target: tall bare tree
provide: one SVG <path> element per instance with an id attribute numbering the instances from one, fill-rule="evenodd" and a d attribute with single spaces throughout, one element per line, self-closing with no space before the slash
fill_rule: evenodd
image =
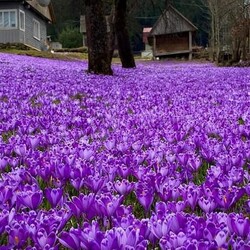
<path id="1" fill-rule="evenodd" d="M 207 3 L 210 11 L 211 21 L 211 30 L 210 43 L 212 55 L 213 55 L 215 60 L 218 62 L 220 61 L 220 53 L 226 51 L 233 55 L 232 61 L 239 61 L 240 58 L 245 59 L 247 52 L 247 41 L 249 41 L 249 3 L 247 4 L 242 0 L 205 0 Z"/>

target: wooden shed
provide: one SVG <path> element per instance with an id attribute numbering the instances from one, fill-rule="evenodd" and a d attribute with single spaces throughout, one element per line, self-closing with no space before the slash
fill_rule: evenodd
<path id="1" fill-rule="evenodd" d="M 154 57 L 185 54 L 189 56 L 189 59 L 192 59 L 192 50 L 193 38 L 194 34 L 197 29 L 197 27 L 191 23 L 191 22 L 172 6 L 170 4 L 156 22 L 149 34 L 149 42 L 152 47 Z"/>

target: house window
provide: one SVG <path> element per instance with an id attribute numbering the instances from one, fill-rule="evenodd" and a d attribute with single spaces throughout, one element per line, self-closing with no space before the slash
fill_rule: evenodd
<path id="1" fill-rule="evenodd" d="M 17 11 L 15 10 L 0 10 L 0 28 L 3 29 L 10 29 L 17 28 Z"/>
<path id="2" fill-rule="evenodd" d="M 20 10 L 19 15 L 19 26 L 20 30 L 25 31 L 25 13 L 24 12 Z"/>
<path id="3" fill-rule="evenodd" d="M 37 20 L 33 19 L 33 37 L 36 39 L 40 40 L 40 24 Z"/>

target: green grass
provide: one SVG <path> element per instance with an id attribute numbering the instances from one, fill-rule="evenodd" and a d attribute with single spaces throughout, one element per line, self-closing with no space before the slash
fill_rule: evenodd
<path id="1" fill-rule="evenodd" d="M 3 142 L 8 143 L 9 139 L 13 136 L 16 135 L 16 131 L 14 130 L 8 130 L 10 131 L 3 132 L 1 136 L 2 136 L 2 138 Z"/>
<path id="2" fill-rule="evenodd" d="M 222 141 L 222 138 L 219 134 L 215 133 L 209 133 L 208 136 L 209 138 L 219 140 L 217 141 Z"/>
<path id="3" fill-rule="evenodd" d="M 248 195 L 244 194 L 241 198 L 230 207 L 228 212 L 243 213 L 244 215 L 244 216 L 248 217 L 249 215 L 246 211 L 246 204 L 248 200 Z"/>
<path id="4" fill-rule="evenodd" d="M 78 53 L 74 52 L 70 53 L 52 53 L 49 51 L 38 51 L 30 49 L 31 50 L 27 50 L 9 49 L 1 49 L 0 52 L 13 54 L 20 55 L 24 55 L 36 57 L 47 58 L 51 59 L 70 60 L 83 60 L 87 59 L 87 54 L 85 53 Z"/>
<path id="5" fill-rule="evenodd" d="M 241 125 L 245 125 L 245 122 L 241 116 L 238 120 L 238 124 Z"/>
<path id="6" fill-rule="evenodd" d="M 86 60 L 88 59 L 88 55 L 87 53 L 79 52 L 58 52 L 52 53 L 49 51 L 39 51 L 31 49 L 25 50 L 10 48 L 6 49 L 0 49 L 0 52 L 5 53 L 7 53 L 19 55 L 23 55 L 37 57 L 52 59 L 67 60 Z M 120 58 L 116 57 L 113 57 L 112 62 L 113 63 L 121 63 Z M 134 57 L 136 61 L 145 61 L 140 56 L 136 56 Z"/>
<path id="7" fill-rule="evenodd" d="M 56 105 L 62 104 L 61 103 L 60 99 L 56 99 L 51 102 Z"/>
<path id="8" fill-rule="evenodd" d="M 133 193 L 135 192 L 132 192 L 126 196 L 124 201 L 123 204 L 127 206 L 130 206 L 130 204 L 133 208 L 133 214 L 134 214 L 136 218 L 141 219 L 146 217 L 145 212 L 143 206 L 139 203 L 135 194 Z"/>
<path id="9" fill-rule="evenodd" d="M 207 175 L 207 171 L 211 165 L 212 164 L 210 164 L 204 160 L 203 160 L 202 164 L 194 174 L 194 178 L 193 180 L 194 184 L 199 185 L 201 185 L 205 180 Z"/>
<path id="10" fill-rule="evenodd" d="M 0 102 L 3 102 L 8 103 L 9 99 L 8 96 L 4 95 L 1 97 L 0 98 Z"/>

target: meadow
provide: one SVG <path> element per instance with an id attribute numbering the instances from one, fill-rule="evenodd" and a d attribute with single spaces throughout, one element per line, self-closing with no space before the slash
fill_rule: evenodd
<path id="1" fill-rule="evenodd" d="M 124 69 L 118 64 L 113 67 L 114 76 L 91 75 L 86 72 L 87 63 L 83 61 L 56 60 L 0 53 L 0 249 L 66 249 L 109 250 L 171 249 L 250 249 L 250 72 L 249 68 L 217 67 L 209 63 L 159 61 L 153 62 L 138 62 L 136 69 Z"/>

